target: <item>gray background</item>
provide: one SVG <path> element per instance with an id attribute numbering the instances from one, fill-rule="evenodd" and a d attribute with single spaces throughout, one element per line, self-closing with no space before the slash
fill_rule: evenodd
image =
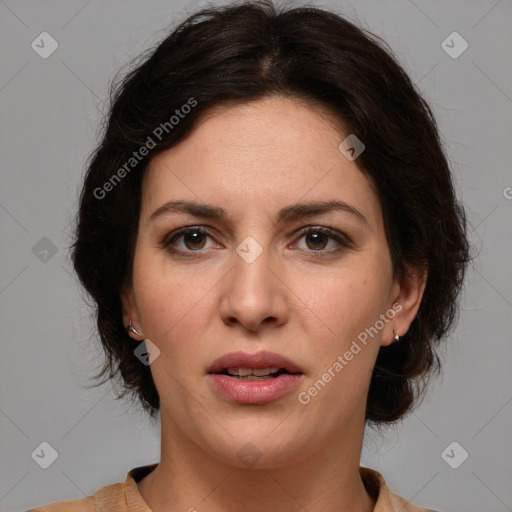
<path id="1" fill-rule="evenodd" d="M 0 383 L 0 511 L 16 511 L 60 500 L 81 498 L 110 483 L 123 481 L 129 468 L 159 460 L 159 428 L 124 402 L 116 401 L 111 385 L 90 389 L 83 387 L 102 361 L 92 319 L 70 269 L 66 253 L 85 160 L 94 146 L 109 81 L 120 66 L 164 36 L 166 28 L 203 4 L 199 1 L 5 1 L 0 1 L 1 258 L 0 281 L 1 332 Z M 331 7 L 386 39 L 434 108 L 471 225 L 471 238 L 478 255 L 468 275 L 459 324 L 447 346 L 443 376 L 434 382 L 424 403 L 399 426 L 388 430 L 384 436 L 369 431 L 361 463 L 383 472 L 391 489 L 417 504 L 448 512 L 499 511 L 512 510 L 512 443 L 510 433 L 512 414 L 512 390 L 510 372 L 512 365 L 512 257 L 512 175 L 511 171 L 512 93 L 512 1 L 333 1 L 313 4 Z M 42 59 L 30 46 L 42 31 L 48 31 L 60 46 L 48 59 Z M 470 455 L 458 469 L 452 469 L 440 455 L 452 441 L 457 441 Z M 47 469 L 42 469 L 30 455 L 45 440 L 58 451 L 58 459 Z M 440 45 L 452 31 L 460 32 L 470 47 L 455 60 Z M 54 243 L 56 254 L 40 252 Z M 451 459 L 461 457 L 459 447 Z"/>

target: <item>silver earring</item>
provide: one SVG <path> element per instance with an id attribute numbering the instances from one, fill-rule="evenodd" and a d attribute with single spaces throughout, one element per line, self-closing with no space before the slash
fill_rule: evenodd
<path id="1" fill-rule="evenodd" d="M 398 342 L 400 340 L 400 336 L 394 331 L 394 335 L 393 342 Z"/>
<path id="2" fill-rule="evenodd" d="M 139 333 L 132 325 L 131 319 L 130 318 L 130 322 L 128 327 L 127 328 L 128 331 L 133 333 L 137 335 L 141 335 Z"/>

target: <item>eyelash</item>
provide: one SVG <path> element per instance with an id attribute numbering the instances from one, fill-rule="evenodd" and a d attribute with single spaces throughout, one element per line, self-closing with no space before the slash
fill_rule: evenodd
<path id="1" fill-rule="evenodd" d="M 341 247 L 329 250 L 305 250 L 314 254 L 314 257 L 323 258 L 339 253 L 342 249 L 352 247 L 352 242 L 347 236 L 329 228 L 323 227 L 313 227 L 309 226 L 301 229 L 298 233 L 299 238 L 311 233 L 318 233 L 323 234 L 337 241 Z M 194 251 L 190 250 L 185 251 L 178 249 L 172 247 L 172 243 L 181 236 L 191 233 L 199 233 L 214 238 L 211 232 L 204 228 L 196 226 L 188 226 L 174 231 L 165 236 L 161 243 L 162 248 L 166 249 L 172 254 L 178 255 L 187 258 L 191 258 L 195 257 L 196 253 L 201 253 L 201 250 Z"/>

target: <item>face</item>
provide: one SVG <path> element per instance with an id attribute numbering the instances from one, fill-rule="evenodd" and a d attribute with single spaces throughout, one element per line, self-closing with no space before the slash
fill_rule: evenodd
<path id="1" fill-rule="evenodd" d="M 334 446 L 346 447 L 363 432 L 367 391 L 379 347 L 393 342 L 393 331 L 403 334 L 414 316 L 422 293 L 419 284 L 398 282 L 393 275 L 378 196 L 366 176 L 337 149 L 346 136 L 328 115 L 308 104 L 276 96 L 249 104 L 221 107 L 206 116 L 186 140 L 153 158 L 143 180 L 141 213 L 133 269 L 133 284 L 122 296 L 125 325 L 131 320 L 141 336 L 134 339 L 150 339 L 161 351 L 150 367 L 161 401 L 162 433 L 229 463 L 243 467 L 243 454 L 259 458 L 260 467 L 280 467 Z M 256 376 L 267 368 L 283 369 L 277 374 Z M 235 353 L 216 364 L 222 356 Z"/>

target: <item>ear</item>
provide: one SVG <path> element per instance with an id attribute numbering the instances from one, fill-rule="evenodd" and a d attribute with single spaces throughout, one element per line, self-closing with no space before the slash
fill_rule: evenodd
<path id="1" fill-rule="evenodd" d="M 382 346 L 390 345 L 394 340 L 395 333 L 401 337 L 407 332 L 419 309 L 425 288 L 428 273 L 426 269 L 422 269 L 408 265 L 405 270 L 405 274 L 401 279 L 397 279 L 393 285 L 391 297 L 392 306 L 390 310 L 396 312 L 393 318 L 387 325 L 381 341 Z"/>
<path id="2" fill-rule="evenodd" d="M 120 295 L 122 309 L 123 323 L 126 329 L 127 329 L 130 323 L 139 334 L 138 335 L 131 331 L 127 330 L 128 335 L 137 341 L 141 341 L 145 338 L 143 334 L 140 320 L 134 298 L 133 286 L 127 284 L 123 289 Z"/>

